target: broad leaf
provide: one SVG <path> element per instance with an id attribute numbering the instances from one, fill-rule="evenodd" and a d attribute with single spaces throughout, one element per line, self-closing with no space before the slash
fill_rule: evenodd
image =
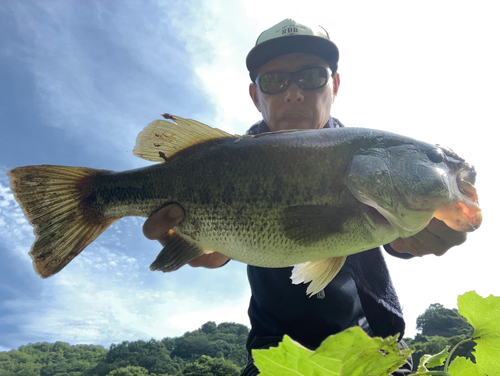
<path id="1" fill-rule="evenodd" d="M 496 297 L 492 295 L 486 298 L 479 296 L 476 292 L 472 291 L 458 297 L 458 301 L 459 313 L 466 318 L 469 323 L 474 327 L 473 339 L 476 343 L 474 355 L 475 355 L 477 367 L 480 372 L 491 376 L 496 375 L 500 375 L 500 297 Z"/>
<path id="2" fill-rule="evenodd" d="M 259 369 L 262 376 L 298 375 L 303 376 L 386 376 L 404 364 L 412 350 L 400 350 L 397 343 L 397 336 L 385 338 L 370 338 L 360 327 L 353 327 L 335 335 L 328 337 L 314 353 L 285 336 L 279 347 L 266 350 L 254 350 L 253 353 L 256 365 Z"/>
<path id="3" fill-rule="evenodd" d="M 428 371 L 428 368 L 432 368 L 437 367 L 443 365 L 447 358 L 449 354 L 448 350 L 450 346 L 446 346 L 444 350 L 443 350 L 437 354 L 433 355 L 425 354 L 420 359 L 419 365 L 416 372 L 424 372 Z"/>
<path id="4" fill-rule="evenodd" d="M 470 360 L 466 358 L 462 357 L 456 357 L 451 363 L 448 369 L 448 373 L 452 376 L 484 376 L 484 373 L 479 372 L 477 365 Z"/>
<path id="5" fill-rule="evenodd" d="M 298 343 L 294 341 L 288 336 L 285 335 L 282 341 L 277 348 L 270 348 L 266 350 L 253 350 L 252 353 L 254 358 L 255 364 L 259 370 L 261 376 L 270 375 L 276 376 L 299 375 L 304 375 L 311 376 L 316 374 L 312 372 L 313 365 L 310 358 L 314 352 L 302 346 Z"/>

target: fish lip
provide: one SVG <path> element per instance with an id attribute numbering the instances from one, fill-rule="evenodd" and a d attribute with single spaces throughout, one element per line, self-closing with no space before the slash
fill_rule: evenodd
<path id="1" fill-rule="evenodd" d="M 449 227 L 456 231 L 463 232 L 472 232 L 478 229 L 482 223 L 482 212 L 478 203 L 473 201 L 465 200 L 463 201 L 457 201 L 453 203 L 441 205 L 434 213 L 434 217 L 446 223 L 448 227 Z"/>

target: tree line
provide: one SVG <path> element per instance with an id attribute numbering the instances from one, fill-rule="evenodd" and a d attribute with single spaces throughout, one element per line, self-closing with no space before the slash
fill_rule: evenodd
<path id="1" fill-rule="evenodd" d="M 22 375 L 27 376 L 118 376 L 141 375 L 158 376 L 191 375 L 236 376 L 247 359 L 245 345 L 249 329 L 242 324 L 206 322 L 197 330 L 185 333 L 183 336 L 174 338 L 167 337 L 161 340 L 137 341 L 125 341 L 119 344 L 112 344 L 108 351 L 101 346 L 91 345 L 70 345 L 62 342 L 29 344 L 7 352 L 0 352 L 0 376 Z"/>
<path id="2" fill-rule="evenodd" d="M 234 323 L 222 323 L 218 325 L 214 322 L 209 321 L 196 330 L 177 337 L 167 337 L 161 340 L 137 341 L 125 341 L 119 344 L 112 344 L 108 350 L 101 346 L 91 345 L 71 345 L 62 342 L 29 344 L 10 351 L 0 352 L 0 376 L 20 375 L 25 376 L 146 376 L 237 376 L 247 361 L 245 345 L 249 330 L 246 326 Z M 407 344 L 415 349 L 413 357 L 416 366 L 423 354 L 434 354 L 442 350 L 446 345 L 453 346 L 471 334 L 472 328 L 458 313 L 456 309 L 448 309 L 440 304 L 432 304 L 417 320 L 417 329 L 421 332 L 413 338 L 405 338 Z M 471 345 L 460 347 L 456 355 L 474 359 Z"/>

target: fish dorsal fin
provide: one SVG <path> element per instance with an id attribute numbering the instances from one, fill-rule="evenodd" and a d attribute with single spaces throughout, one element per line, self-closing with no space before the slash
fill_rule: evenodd
<path id="1" fill-rule="evenodd" d="M 172 156 L 179 151 L 190 146 L 213 139 L 227 137 L 239 138 L 242 136 L 233 135 L 219 129 L 213 128 L 194 120 L 189 119 L 185 119 L 175 116 L 165 114 L 164 117 L 172 122 L 164 120 L 156 120 L 147 125 L 145 129 L 138 134 L 133 153 L 136 156 L 150 161 L 159 162 L 164 162 L 168 158 Z"/>

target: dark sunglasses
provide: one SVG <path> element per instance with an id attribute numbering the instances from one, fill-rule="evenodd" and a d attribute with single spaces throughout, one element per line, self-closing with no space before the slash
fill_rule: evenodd
<path id="1" fill-rule="evenodd" d="M 281 93 L 287 90 L 291 82 L 295 82 L 300 89 L 311 90 L 316 90 L 326 85 L 332 72 L 331 72 L 330 68 L 319 66 L 317 67 L 308 67 L 295 72 L 276 72 L 264 73 L 256 78 L 256 83 L 262 92 L 268 94 L 276 94 Z"/>

